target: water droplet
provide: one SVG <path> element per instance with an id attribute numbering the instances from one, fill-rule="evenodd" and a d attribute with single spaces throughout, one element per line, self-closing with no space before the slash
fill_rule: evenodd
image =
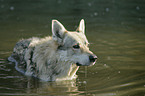
<path id="1" fill-rule="evenodd" d="M 96 12 L 95 11 L 94 16 L 97 16 L 99 14 Z"/>
<path id="2" fill-rule="evenodd" d="M 106 12 L 109 12 L 109 8 L 106 8 Z"/>
<path id="3" fill-rule="evenodd" d="M 140 10 L 140 7 L 138 6 L 137 5 L 136 10 Z"/>
<path id="4" fill-rule="evenodd" d="M 90 3 L 88 3 L 89 8 L 91 6 L 93 5 Z"/>
<path id="5" fill-rule="evenodd" d="M 14 10 L 14 6 L 12 6 L 11 5 L 10 10 Z"/>
<path id="6" fill-rule="evenodd" d="M 82 82 L 85 84 L 88 82 L 84 81 Z"/>
<path id="7" fill-rule="evenodd" d="M 104 66 L 107 66 L 107 64 L 104 64 Z"/>

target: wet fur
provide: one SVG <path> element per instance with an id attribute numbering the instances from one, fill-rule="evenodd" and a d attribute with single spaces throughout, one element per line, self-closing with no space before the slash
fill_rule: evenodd
<path id="1" fill-rule="evenodd" d="M 10 61 L 17 63 L 15 68 L 22 72 L 26 75 L 33 76 L 41 79 L 47 81 L 66 80 L 75 78 L 76 76 L 76 72 L 78 69 L 80 67 L 75 64 L 78 62 L 83 65 L 87 66 L 95 63 L 93 61 L 93 63 L 89 61 L 88 56 L 91 56 L 89 55 L 93 54 L 89 49 L 87 45 L 88 45 L 88 42 L 84 33 L 84 20 L 81 20 L 80 24 L 77 30 L 78 31 L 71 32 L 67 31 L 63 26 L 61 23 L 56 20 L 53 20 L 52 23 L 52 32 L 53 34 L 51 38 L 50 36 L 43 38 L 33 38 L 21 40 L 18 42 L 17 42 L 15 46 L 12 54 L 9 58 L 9 62 Z M 81 48 L 76 50 L 71 47 L 74 45 L 79 43 L 81 47 Z"/>

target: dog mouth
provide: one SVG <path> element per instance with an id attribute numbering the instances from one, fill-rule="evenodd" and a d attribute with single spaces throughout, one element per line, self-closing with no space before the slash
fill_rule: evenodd
<path id="1" fill-rule="evenodd" d="M 77 62 L 76 64 L 77 66 L 81 66 L 83 65 Z"/>
<path id="2" fill-rule="evenodd" d="M 91 66 L 95 64 L 97 62 L 92 62 L 89 64 L 85 65 L 78 62 L 75 64 L 78 66 Z"/>

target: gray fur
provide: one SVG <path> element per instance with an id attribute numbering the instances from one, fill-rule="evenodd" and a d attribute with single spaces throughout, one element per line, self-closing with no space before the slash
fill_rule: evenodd
<path id="1" fill-rule="evenodd" d="M 76 64 L 84 66 L 88 66 L 93 64 L 97 61 L 93 62 L 90 62 L 89 57 L 90 55 L 94 55 L 93 54 L 89 49 L 87 45 L 88 45 L 88 41 L 85 35 L 84 24 L 84 20 L 81 20 L 80 24 L 77 30 L 77 31 L 71 32 L 67 31 L 61 23 L 56 20 L 53 20 L 52 23 L 52 33 L 53 33 L 52 37 L 38 38 L 33 38 L 21 40 L 15 45 L 12 55 L 9 57 L 9 61 L 13 61 L 12 62 L 16 61 L 15 63 L 17 62 L 16 68 L 17 70 L 22 72 L 26 75 L 28 75 L 36 77 L 46 81 L 66 80 L 75 78 L 76 76 L 76 71 L 78 70 L 79 66 L 76 65 Z M 73 47 L 75 44 L 79 44 L 80 48 L 78 49 L 74 49 Z M 78 30 L 81 32 L 77 32 Z"/>

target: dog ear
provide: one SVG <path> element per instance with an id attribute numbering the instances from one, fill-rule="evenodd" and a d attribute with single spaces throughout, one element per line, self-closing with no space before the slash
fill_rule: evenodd
<path id="1" fill-rule="evenodd" d="M 59 43 L 60 45 L 62 43 L 64 35 L 66 31 L 66 30 L 62 24 L 60 22 L 56 20 L 52 20 L 52 35 L 53 39 Z"/>
<path id="2" fill-rule="evenodd" d="M 79 26 L 76 31 L 78 32 L 82 32 L 85 33 L 85 22 L 83 18 L 80 22 Z"/>

